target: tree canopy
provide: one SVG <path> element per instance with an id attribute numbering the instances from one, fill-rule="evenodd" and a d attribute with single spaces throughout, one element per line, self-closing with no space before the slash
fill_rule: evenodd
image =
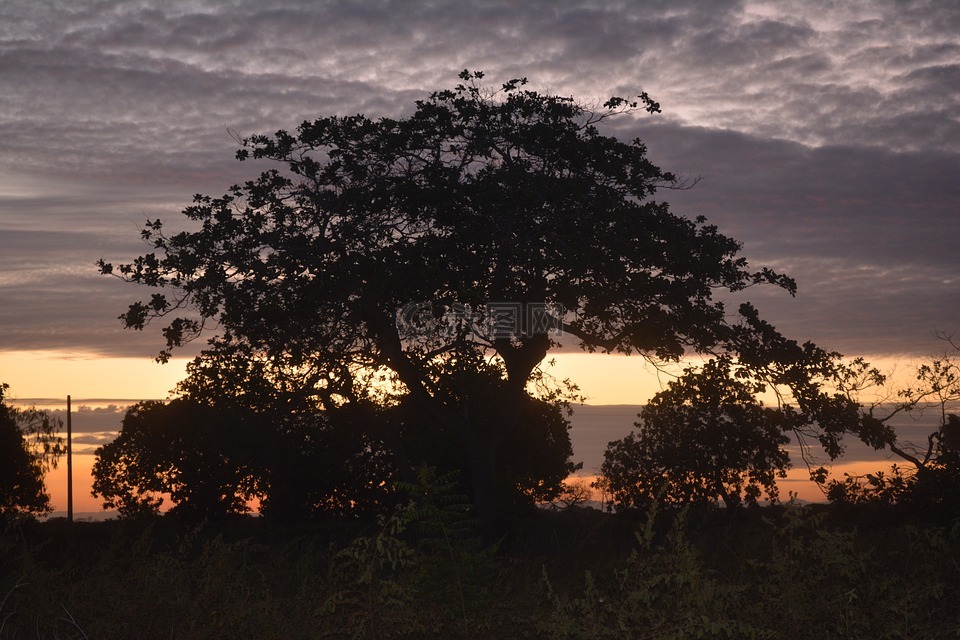
<path id="1" fill-rule="evenodd" d="M 155 401 L 139 402 L 126 412 L 118 438 L 98 449 L 93 471 L 93 493 L 103 499 L 105 508 L 116 508 L 123 517 L 159 512 L 166 501 L 172 514 L 188 519 L 220 518 L 250 512 L 253 502 L 264 515 L 284 520 L 304 519 L 352 508 L 359 512 L 383 499 L 383 479 L 390 476 L 390 469 L 377 460 L 383 456 L 382 448 L 370 442 L 364 429 L 336 422 L 346 420 L 342 414 L 273 414 L 242 407 L 228 398 L 211 405 L 186 396 L 166 403 Z"/>
<path id="2" fill-rule="evenodd" d="M 64 451 L 58 434 L 61 424 L 44 412 L 33 408 L 22 409 L 11 406 L 4 400 L 9 387 L 6 383 L 0 383 L 0 521 L 21 514 L 42 514 L 50 511 L 50 499 L 44 484 L 44 472 L 56 464 L 57 459 Z"/>
<path id="3" fill-rule="evenodd" d="M 646 147 L 638 138 L 627 143 L 600 131 L 608 118 L 660 112 L 659 105 L 645 94 L 629 99 L 615 97 L 592 109 L 571 98 L 532 92 L 520 78 L 491 91 L 482 84 L 483 73 L 465 71 L 455 88 L 430 93 L 407 117 L 326 116 L 272 136 L 256 135 L 244 140 L 237 159 L 268 161 L 276 165 L 218 198 L 199 194 L 184 212 L 192 229 L 169 234 L 161 220 L 148 221 L 141 234 L 153 250 L 127 264 L 98 263 L 102 273 L 160 290 L 130 306 L 121 321 L 136 330 L 162 317 L 166 342 L 160 360 L 211 325 L 219 329 L 200 361 L 241 350 L 274 371 L 273 376 L 324 410 L 365 403 L 414 406 L 419 428 L 449 432 L 468 457 L 469 480 L 481 518 L 489 519 L 503 505 L 497 479 L 511 440 L 530 406 L 530 381 L 561 334 L 588 351 L 616 352 L 675 360 L 690 352 L 737 353 L 742 362 L 802 391 L 807 369 L 827 366 L 830 354 L 785 340 L 746 303 L 734 315 L 717 299 L 716 292 L 737 292 L 756 284 L 772 284 L 794 294 L 794 281 L 767 268 L 750 269 L 739 244 L 702 218 L 686 219 L 653 198 L 658 189 L 682 184 L 648 160 Z M 494 372 L 495 384 L 459 387 L 479 371 Z M 403 438 L 392 437 L 395 460 L 406 460 Z M 849 426 L 825 424 L 830 444 Z M 559 456 L 570 453 L 562 446 L 550 449 Z"/>
<path id="4" fill-rule="evenodd" d="M 795 412 L 788 408 L 765 408 L 757 398 L 764 386 L 754 381 L 735 378 L 728 359 L 710 360 L 700 369 L 691 369 L 655 396 L 642 410 L 636 430 L 621 440 L 610 442 L 601 471 L 602 481 L 618 507 L 642 506 L 658 500 L 670 504 L 704 503 L 721 500 L 729 507 L 755 503 L 764 495 L 772 501 L 778 500 L 777 477 L 783 477 L 790 464 L 789 455 L 783 447 L 790 442 L 787 433 L 794 429 Z"/>
<path id="5" fill-rule="evenodd" d="M 896 391 L 883 406 L 871 406 L 865 410 L 872 420 L 885 424 L 900 413 L 936 414 L 937 428 L 928 434 L 925 442 L 904 441 L 893 429 L 888 428 L 884 446 L 902 462 L 887 471 L 880 470 L 862 475 L 850 475 L 825 482 L 828 497 L 833 501 L 853 502 L 903 503 L 953 514 L 960 512 L 960 417 L 956 413 L 960 408 L 960 345 L 953 334 L 938 334 L 949 347 L 940 354 L 917 366 L 913 383 Z"/>
<path id="6" fill-rule="evenodd" d="M 124 516 L 157 511 L 167 497 L 173 501 L 175 510 L 198 518 L 219 516 L 247 511 L 246 501 L 255 495 L 257 480 L 251 460 L 257 449 L 251 446 L 242 417 L 184 400 L 175 400 L 168 405 L 158 401 L 141 402 L 128 409 L 117 438 L 98 449 L 93 472 L 94 478 L 93 493 L 104 498 L 104 507 L 115 508 Z"/>
<path id="7" fill-rule="evenodd" d="M 569 99 L 520 89 L 525 81 L 512 81 L 493 94 L 470 82 L 417 102 L 415 114 L 403 119 L 332 116 L 301 124 L 295 136 L 283 131 L 247 139 L 237 157 L 267 159 L 286 165 L 287 172 L 271 169 L 220 198 L 199 195 L 184 214 L 203 228 L 167 237 L 160 221 L 148 222 L 142 236 L 163 254 L 150 253 L 118 269 L 130 281 L 175 291 L 133 304 L 123 318 L 127 326 L 141 329 L 148 320 L 191 307 L 200 317 L 176 316 L 163 331 L 170 350 L 201 331 L 204 319 L 216 319 L 225 331 L 224 341 L 245 340 L 265 349 L 333 360 L 327 364 L 391 365 L 415 389 L 423 377 L 405 369 L 466 345 L 493 349 L 524 380 L 547 348 L 547 329 L 558 328 L 578 339 L 584 348 L 679 357 L 688 348 L 703 350 L 728 340 L 723 305 L 713 300 L 716 289 L 738 290 L 767 281 L 794 291 L 794 282 L 767 269 L 750 271 L 737 243 L 700 218 L 694 221 L 671 213 L 666 204 L 649 200 L 659 187 L 675 184 L 677 179 L 649 162 L 640 139 L 627 143 L 599 133 L 600 120 L 642 107 L 656 113 L 660 107 L 644 94 L 637 103 L 614 97 L 594 112 Z M 528 324 L 536 317 L 522 306 L 514 331 L 482 334 L 444 330 L 423 336 L 396 335 L 395 317 L 412 303 L 428 303 L 435 316 L 461 306 L 482 317 L 492 303 L 539 304 L 566 312 L 541 328 Z M 101 262 L 101 271 L 113 274 L 112 264 Z M 480 74 L 463 74 L 467 82 Z"/>

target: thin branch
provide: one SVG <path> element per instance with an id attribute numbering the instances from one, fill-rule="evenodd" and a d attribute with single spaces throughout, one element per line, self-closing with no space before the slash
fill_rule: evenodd
<path id="1" fill-rule="evenodd" d="M 88 638 L 87 634 L 81 628 L 74 618 L 61 602 L 61 607 L 63 610 L 66 617 L 61 617 L 60 620 L 67 622 L 75 628 L 80 633 L 80 637 L 84 640 Z"/>

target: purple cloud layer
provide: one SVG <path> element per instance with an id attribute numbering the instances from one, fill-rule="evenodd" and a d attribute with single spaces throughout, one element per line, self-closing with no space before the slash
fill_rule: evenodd
<path id="1" fill-rule="evenodd" d="M 662 115 L 614 121 L 610 133 L 647 140 L 651 158 L 666 169 L 702 178 L 694 189 L 659 193 L 679 214 L 704 215 L 742 243 L 748 259 L 793 274 L 801 288 L 796 300 L 773 292 L 750 292 L 763 312 L 788 334 L 849 353 L 924 353 L 938 349 L 932 331 L 960 329 L 960 179 L 960 6 L 938 2 L 597 2 L 564 0 L 453 3 L 401 0 L 374 3 L 289 1 L 147 2 L 9 0 L 4 5 L 0 42 L 0 350 L 57 348 L 149 357 L 161 347 L 159 335 L 123 332 L 115 317 L 143 293 L 95 273 L 95 259 L 125 260 L 142 251 L 136 228 L 149 216 L 176 224 L 179 211 L 197 191 L 217 195 L 257 167 L 234 162 L 232 130 L 242 135 L 294 127 L 303 120 L 329 114 L 401 115 L 428 91 L 449 86 L 462 68 L 485 70 L 492 83 L 526 75 L 534 88 L 594 101 L 646 90 L 664 106 Z"/>

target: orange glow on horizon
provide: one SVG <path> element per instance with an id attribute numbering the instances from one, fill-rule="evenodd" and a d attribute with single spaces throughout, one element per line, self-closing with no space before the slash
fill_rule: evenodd
<path id="1" fill-rule="evenodd" d="M 94 455 L 86 454 L 74 454 L 72 458 L 73 464 L 73 503 L 74 513 L 91 512 L 99 512 L 103 511 L 101 499 L 92 497 L 92 486 L 93 482 L 92 469 L 95 459 Z M 51 499 L 51 506 L 55 512 L 67 512 L 67 463 L 65 455 L 60 461 L 57 468 L 48 472 L 45 477 L 46 489 Z"/>
<path id="2" fill-rule="evenodd" d="M 75 454 L 73 458 L 74 474 L 73 482 L 74 492 L 74 514 L 104 513 L 101 499 L 92 497 L 92 468 L 95 458 L 90 454 Z M 827 502 L 826 497 L 817 485 L 810 480 L 808 470 L 802 466 L 788 470 L 786 478 L 777 480 L 781 502 L 787 502 L 793 493 L 800 502 L 817 503 Z M 56 470 L 49 471 L 45 479 L 47 491 L 51 498 L 51 506 L 55 515 L 64 515 L 67 508 L 67 479 L 66 460 L 62 459 Z M 845 473 L 855 476 L 882 471 L 887 474 L 894 461 L 876 460 L 834 464 L 828 467 L 831 479 L 842 480 Z M 599 477 L 595 474 L 573 474 L 565 482 L 577 482 L 592 485 Z M 590 500 L 601 502 L 603 497 L 597 489 L 589 487 Z M 255 499 L 248 502 L 253 514 L 257 513 L 259 501 Z M 161 510 L 165 511 L 173 505 L 166 499 Z M 898 463 L 902 468 L 909 469 L 909 463 Z"/>
<path id="3" fill-rule="evenodd" d="M 188 358 L 175 358 L 163 365 L 157 363 L 151 358 L 125 358 L 109 357 L 91 353 L 75 353 L 59 351 L 0 351 L 0 381 L 10 385 L 10 399 L 15 401 L 19 398 L 65 399 L 70 394 L 73 398 L 130 399 L 162 399 L 167 397 L 178 382 L 185 377 Z"/>
<path id="4" fill-rule="evenodd" d="M 808 469 L 804 466 L 788 469 L 786 477 L 776 481 L 780 494 L 779 498 L 782 503 L 789 501 L 792 493 L 800 503 L 826 503 L 827 499 L 824 493 L 817 484 L 810 480 Z M 880 471 L 888 474 L 892 465 L 896 464 L 903 469 L 910 469 L 911 465 L 905 461 L 898 462 L 894 460 L 876 460 L 872 461 L 857 461 L 846 463 L 837 463 L 833 465 L 825 465 L 830 472 L 829 480 L 844 480 L 844 472 L 852 476 L 859 476 Z M 567 482 L 584 482 L 591 486 L 599 476 L 595 474 L 576 474 L 569 477 Z M 603 497 L 597 489 L 590 487 L 591 499 L 600 502 Z"/>
<path id="5" fill-rule="evenodd" d="M 65 399 L 68 394 L 74 398 L 105 399 L 166 399 L 172 390 L 186 375 L 186 366 L 190 358 L 173 358 L 168 364 L 158 364 L 150 357 L 139 358 L 102 356 L 94 353 L 57 351 L 0 351 L 0 381 L 10 385 L 11 400 L 21 398 Z M 542 366 L 544 371 L 558 380 L 568 379 L 578 386 L 589 405 L 643 404 L 660 391 L 685 367 L 696 361 L 689 359 L 670 365 L 663 371 L 659 371 L 639 355 L 628 356 L 578 352 L 549 353 Z M 894 385 L 912 382 L 912 358 L 891 356 L 866 356 L 867 360 L 889 375 Z"/>
<path id="6" fill-rule="evenodd" d="M 118 358 L 50 351 L 25 351 L 21 352 L 0 352 L 0 381 L 10 384 L 10 400 L 15 403 L 20 399 L 48 399 L 62 409 L 68 393 L 73 396 L 75 411 L 81 404 L 94 406 L 88 399 L 103 399 L 105 404 L 112 399 L 136 400 L 166 398 L 177 383 L 184 377 L 188 358 L 178 358 L 165 365 L 159 365 L 149 358 Z M 669 374 L 660 373 L 641 357 L 563 352 L 548 355 L 556 362 L 552 366 L 542 365 L 546 373 L 559 380 L 567 378 L 579 386 L 589 405 L 640 405 L 646 402 L 672 379 Z M 93 455 L 74 453 L 74 512 L 101 511 L 100 502 L 91 497 Z M 803 500 L 822 502 L 824 497 L 817 487 L 808 480 L 806 468 L 790 470 L 787 478 L 780 483 L 783 499 L 792 490 Z M 66 511 L 66 462 L 65 458 L 47 477 L 47 487 L 55 511 Z M 911 360 L 891 357 L 867 358 L 885 372 L 894 371 L 894 385 L 911 379 Z M 843 471 L 859 474 L 888 468 L 888 461 L 845 463 L 835 465 L 833 478 L 842 478 Z M 630 429 L 628 419 L 624 424 L 624 434 Z M 683 367 L 676 364 L 676 372 Z"/>

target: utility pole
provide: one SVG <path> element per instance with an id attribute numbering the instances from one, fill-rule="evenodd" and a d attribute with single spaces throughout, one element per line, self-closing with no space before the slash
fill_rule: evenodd
<path id="1" fill-rule="evenodd" d="M 67 518 L 68 524 L 72 524 L 74 519 L 73 516 L 73 486 L 72 463 L 72 436 L 71 397 L 69 394 L 67 397 Z"/>

